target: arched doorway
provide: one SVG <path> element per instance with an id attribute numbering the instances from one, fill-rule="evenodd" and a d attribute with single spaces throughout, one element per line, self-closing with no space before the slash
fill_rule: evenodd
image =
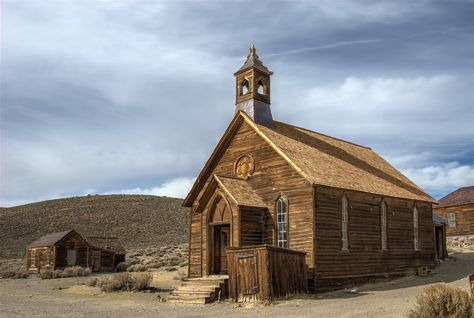
<path id="1" fill-rule="evenodd" d="M 227 274 L 228 268 L 226 249 L 230 246 L 231 238 L 231 224 L 232 214 L 229 206 L 224 198 L 220 196 L 217 196 L 214 202 L 211 212 L 209 220 L 210 243 L 209 250 L 210 251 L 209 274 Z"/>

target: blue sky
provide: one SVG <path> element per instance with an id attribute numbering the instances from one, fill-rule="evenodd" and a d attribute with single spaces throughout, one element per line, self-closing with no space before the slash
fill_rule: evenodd
<path id="1" fill-rule="evenodd" d="M 90 194 L 115 193 L 140 193 L 183 197 L 188 190 L 234 114 L 234 72 L 243 64 L 250 44 L 254 43 L 261 58 L 272 71 L 272 113 L 276 119 L 371 147 L 434 197 L 439 198 L 459 187 L 474 184 L 474 1 L 468 1 L 192 1 L 48 1 L 2 0 L 1 5 L 1 85 L 0 95 L 1 171 L 0 206 L 8 206 L 54 198 Z"/>

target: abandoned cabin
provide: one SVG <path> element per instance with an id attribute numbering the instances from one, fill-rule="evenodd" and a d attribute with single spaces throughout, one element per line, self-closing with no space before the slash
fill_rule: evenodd
<path id="1" fill-rule="evenodd" d="M 370 148 L 274 120 L 270 106 L 272 73 L 259 59 L 255 47 L 251 47 L 244 65 L 234 74 L 236 79 L 236 102 L 235 115 L 195 182 L 183 204 L 190 209 L 190 225 L 189 280 L 186 284 L 207 279 L 219 286 L 228 281 L 229 296 L 236 300 L 264 300 L 311 291 L 323 291 L 376 278 L 407 274 L 434 265 L 432 205 L 435 200 L 376 153 Z M 183 287 L 170 296 L 171 301 L 207 302 L 213 297 L 212 293 L 205 297 L 190 293 Z"/>
<path id="2" fill-rule="evenodd" d="M 125 250 L 120 242 L 119 238 L 101 237 L 94 237 L 84 238 L 77 232 L 72 230 L 62 232 L 46 234 L 28 245 L 27 250 L 27 270 L 34 273 L 43 270 L 50 270 L 63 269 L 69 266 L 80 266 L 85 268 L 89 268 L 93 271 L 110 271 L 114 270 L 117 264 L 125 260 Z"/>
<path id="3" fill-rule="evenodd" d="M 447 236 L 463 236 L 474 235 L 474 186 L 460 188 L 439 200 L 439 204 L 434 206 L 434 211 L 443 218 L 448 221 Z"/>

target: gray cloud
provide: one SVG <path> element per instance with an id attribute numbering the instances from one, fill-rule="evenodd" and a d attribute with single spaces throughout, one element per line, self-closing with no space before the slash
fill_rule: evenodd
<path id="1" fill-rule="evenodd" d="M 205 162 L 233 115 L 234 107 L 234 71 L 243 63 L 248 45 L 254 42 L 263 60 L 275 73 L 272 84 L 272 109 L 277 119 L 371 146 L 380 152 L 436 196 L 473 180 L 458 173 L 460 167 L 473 168 L 473 94 L 471 89 L 474 48 L 474 9 L 471 1 L 397 1 L 239 2 L 201 1 L 197 2 L 101 1 L 2 1 L 1 66 L 1 206 L 42 199 L 87 193 L 137 192 L 181 195 Z M 432 170 L 451 179 L 436 177 Z"/>

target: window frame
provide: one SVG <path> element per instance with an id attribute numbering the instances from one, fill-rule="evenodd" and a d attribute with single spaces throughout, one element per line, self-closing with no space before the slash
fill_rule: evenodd
<path id="1" fill-rule="evenodd" d="M 276 201 L 276 205 L 275 209 L 276 213 L 276 223 L 275 221 L 276 229 L 276 246 L 282 248 L 289 248 L 289 201 L 287 197 L 282 193 Z M 282 224 L 284 228 L 285 238 L 287 239 L 280 239 L 280 224 Z M 285 206 L 285 210 L 284 213 L 280 213 L 280 202 L 284 202 Z M 284 220 L 280 222 L 280 215 L 284 215 Z"/>
<path id="2" fill-rule="evenodd" d="M 419 211 L 416 205 L 417 204 L 414 204 L 413 209 L 413 228 L 414 238 L 413 236 L 414 244 L 414 250 L 416 251 L 420 251 L 419 240 Z"/>
<path id="3" fill-rule="evenodd" d="M 344 194 L 341 198 L 341 221 L 340 225 L 341 245 L 341 250 L 344 251 L 349 251 L 349 201 L 346 195 Z"/>
<path id="4" fill-rule="evenodd" d="M 452 212 L 448 212 L 447 214 L 448 224 L 448 228 L 456 228 L 457 225 L 456 220 L 456 212 L 454 211 Z"/>

